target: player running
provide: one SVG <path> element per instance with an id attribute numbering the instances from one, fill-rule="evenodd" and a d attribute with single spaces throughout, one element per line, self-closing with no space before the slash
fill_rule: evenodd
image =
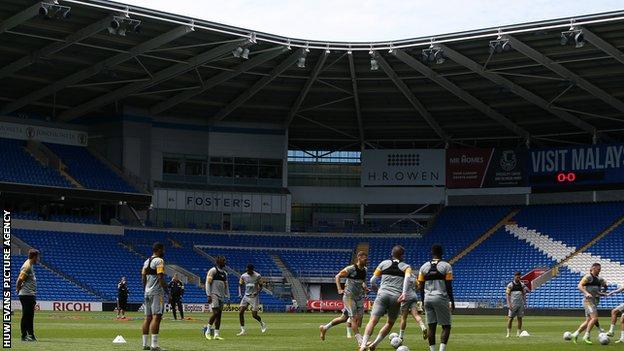
<path id="1" fill-rule="evenodd" d="M 574 344 L 575 342 L 576 345 L 578 336 L 582 331 L 586 331 L 582 340 L 587 344 L 593 344 L 590 339 L 590 332 L 598 320 L 598 309 L 597 307 L 600 301 L 600 296 L 606 296 L 605 292 L 607 287 L 607 283 L 603 278 L 599 277 L 601 270 L 601 265 L 598 263 L 594 263 L 590 269 L 590 273 L 584 276 L 578 284 L 578 288 L 584 296 L 584 306 L 586 319 L 572 335 Z"/>
<path id="2" fill-rule="evenodd" d="M 613 337 L 615 333 L 615 327 L 619 315 L 622 314 L 621 323 L 621 333 L 620 338 L 615 343 L 624 343 L 624 303 L 614 308 L 611 312 L 611 323 L 610 328 L 607 334 L 608 336 Z M 612 296 L 616 294 L 620 293 L 624 291 L 624 286 L 618 289 L 607 294 L 607 296 Z"/>
<path id="3" fill-rule="evenodd" d="M 246 272 L 241 275 L 238 290 L 238 294 L 241 299 L 239 310 L 239 318 L 241 330 L 236 336 L 241 336 L 246 335 L 244 316 L 245 312 L 250 305 L 251 307 L 252 317 L 260 323 L 261 333 L 266 333 L 266 325 L 258 314 L 259 302 L 259 294 L 262 288 L 262 284 L 261 275 L 254 271 L 254 266 L 248 263 Z M 242 293 L 242 288 L 244 288 L 244 296 Z"/>
<path id="4" fill-rule="evenodd" d="M 211 304 L 213 313 L 209 320 L 208 324 L 204 329 L 204 334 L 207 340 L 223 340 L 219 331 L 221 323 L 222 311 L 223 306 L 226 299 L 229 301 L 230 295 L 229 296 L 228 276 L 225 270 L 226 260 L 224 256 L 218 256 L 215 261 L 216 266 L 210 269 L 207 273 L 205 289 L 208 299 L 208 303 Z"/>
<path id="5" fill-rule="evenodd" d="M 375 270 L 373 276 L 370 281 L 373 289 L 377 288 L 377 280 L 381 278 L 381 283 L 378 289 L 377 296 L 374 302 L 369 321 L 366 327 L 364 336 L 360 345 L 360 351 L 371 350 L 375 350 L 377 346 L 386 336 L 390 331 L 399 315 L 401 298 L 404 299 L 408 289 L 409 277 L 411 273 L 411 267 L 403 261 L 405 252 L 402 246 L 397 245 L 392 248 L 391 259 L 382 261 Z M 388 316 L 386 323 L 380 330 L 374 341 L 370 343 L 368 341 L 372 333 L 380 318 L 387 314 Z"/>
<path id="6" fill-rule="evenodd" d="M 153 244 L 153 255 L 144 262 L 142 272 L 142 281 L 144 288 L 144 305 L 146 317 L 142 326 L 142 342 L 143 350 L 158 351 L 162 351 L 158 344 L 158 337 L 160 325 L 164 308 L 165 295 L 167 291 L 167 285 L 164 279 L 165 268 L 163 259 L 164 255 L 164 244 L 157 242 Z M 148 337 L 151 332 L 151 346 L 148 346 Z"/>
<path id="7" fill-rule="evenodd" d="M 443 250 L 442 246 L 437 244 L 432 246 L 431 252 L 432 256 L 432 260 L 423 264 L 419 271 L 418 280 L 419 287 L 424 304 L 428 323 L 428 336 L 430 351 L 435 351 L 436 339 L 436 330 L 438 323 L 442 328 L 440 347 L 439 351 L 445 351 L 450 336 L 452 320 L 452 313 L 455 308 L 452 283 L 453 277 L 452 268 L 450 264 L 442 260 L 443 254 Z"/>
<path id="8" fill-rule="evenodd" d="M 343 295 L 344 310 L 342 315 L 334 319 L 325 325 L 319 327 L 321 340 L 325 340 L 326 331 L 335 326 L 347 322 L 355 336 L 358 346 L 361 344 L 362 340 L 359 330 L 361 324 L 364 311 L 364 302 L 366 295 L 367 288 L 365 280 L 366 280 L 368 255 L 365 252 L 361 251 L 356 254 L 356 263 L 346 267 L 339 272 L 335 277 L 335 281 L 338 293 Z M 344 290 L 341 284 L 341 279 L 345 279 L 345 283 Z"/>
<path id="9" fill-rule="evenodd" d="M 507 305 L 509 309 L 508 312 L 507 331 L 506 338 L 510 337 L 514 317 L 517 318 L 517 336 L 519 337 L 522 331 L 523 319 L 525 313 L 526 299 L 526 294 L 529 290 L 521 280 L 521 272 L 515 272 L 513 281 L 508 284 L 506 288 L 506 295 Z"/>
<path id="10" fill-rule="evenodd" d="M 417 291 L 417 280 L 413 272 L 409 277 L 408 291 L 403 302 L 401 302 L 401 317 L 399 337 L 404 340 L 405 331 L 410 313 L 421 329 L 423 337 L 426 341 L 428 337 L 427 327 L 423 321 L 422 315 L 423 311 L 419 295 Z"/>

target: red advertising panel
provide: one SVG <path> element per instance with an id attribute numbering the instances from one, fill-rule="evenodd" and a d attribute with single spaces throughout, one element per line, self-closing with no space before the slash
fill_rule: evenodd
<path id="1" fill-rule="evenodd" d="M 341 311 L 344 307 L 343 300 L 307 300 L 307 311 Z M 371 300 L 365 300 L 364 305 L 365 310 L 369 310 L 372 305 Z"/>
<path id="2" fill-rule="evenodd" d="M 476 149 L 451 149 L 447 150 L 446 170 L 446 180 L 447 188 L 474 188 L 497 187 L 509 187 L 526 186 L 525 163 L 526 165 L 526 151 L 513 149 Z"/>

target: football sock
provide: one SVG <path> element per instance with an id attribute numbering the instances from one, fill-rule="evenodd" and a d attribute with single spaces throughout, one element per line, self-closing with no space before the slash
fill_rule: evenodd
<path id="1" fill-rule="evenodd" d="M 157 348 L 158 346 L 158 334 L 152 334 L 151 337 L 151 347 L 153 348 Z"/>
<path id="2" fill-rule="evenodd" d="M 148 343 L 148 341 L 149 335 L 142 335 L 142 346 L 144 347 L 149 346 Z"/>

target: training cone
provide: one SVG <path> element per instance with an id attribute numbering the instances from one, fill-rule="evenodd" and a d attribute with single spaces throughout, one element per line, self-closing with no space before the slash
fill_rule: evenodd
<path id="1" fill-rule="evenodd" d="M 528 337 L 531 335 L 526 331 L 522 331 L 519 336 L 522 337 Z"/>
<path id="2" fill-rule="evenodd" d="M 120 335 L 119 335 L 115 337 L 115 339 L 111 342 L 114 344 L 126 344 L 126 340 Z"/>

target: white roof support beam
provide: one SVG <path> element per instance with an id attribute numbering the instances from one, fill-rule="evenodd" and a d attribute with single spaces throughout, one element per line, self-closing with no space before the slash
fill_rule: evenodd
<path id="1" fill-rule="evenodd" d="M 361 113 L 360 102 L 358 92 L 358 87 L 356 77 L 355 67 L 353 58 L 353 54 L 348 54 L 349 68 L 353 94 L 355 111 L 357 120 L 360 139 L 360 143 L 364 143 L 364 138 L 365 138 L 362 118 Z"/>
<path id="2" fill-rule="evenodd" d="M 62 113 L 58 118 L 62 121 L 69 121 L 81 116 L 100 107 L 124 98 L 134 93 L 139 92 L 194 69 L 199 66 L 228 54 L 233 50 L 242 44 L 244 40 L 224 44 L 202 53 L 182 63 L 175 64 L 157 72 L 148 81 L 132 83 L 106 94 L 104 94 Z"/>
<path id="3" fill-rule="evenodd" d="M 291 107 L 287 119 L 285 123 L 285 128 L 288 128 L 299 111 L 312 86 L 317 79 L 322 70 L 327 58 L 329 55 L 327 51 L 323 50 L 310 75 L 306 81 L 295 102 Z"/>
<path id="4" fill-rule="evenodd" d="M 506 78 L 492 71 L 484 70 L 480 64 L 461 54 L 447 46 L 441 45 L 445 55 L 450 59 L 466 68 L 498 85 L 506 88 L 512 93 L 519 96 L 565 121 L 592 135 L 596 134 L 596 128 L 578 117 L 567 112 L 555 109 L 549 102 L 528 90 L 520 86 Z"/>
<path id="5" fill-rule="evenodd" d="M 8 18 L 0 23 L 0 34 L 11 29 L 36 16 L 39 14 L 39 11 L 42 6 L 42 2 L 38 2 L 33 5 L 22 11 Z"/>
<path id="6" fill-rule="evenodd" d="M 39 100 L 45 97 L 53 94 L 69 86 L 74 85 L 95 75 L 105 69 L 109 69 L 134 58 L 141 54 L 175 40 L 193 31 L 192 27 L 188 26 L 180 26 L 149 40 L 135 46 L 126 52 L 118 54 L 105 60 L 99 62 L 94 65 L 72 74 L 53 83 L 45 87 L 35 91 L 12 102 L 7 104 L 0 109 L 0 114 L 8 114 Z"/>
<path id="7" fill-rule="evenodd" d="M 437 122 L 421 102 L 414 95 L 406 84 L 402 81 L 383 57 L 377 51 L 373 55 L 386 74 L 415 109 L 425 120 L 438 136 L 446 142 L 450 142 L 450 137 L 445 133 Z"/>
<path id="8" fill-rule="evenodd" d="M 555 62 L 551 59 L 527 45 L 513 36 L 509 35 L 505 35 L 503 38 L 509 39 L 511 44 L 512 48 L 546 67 L 552 71 L 574 83 L 582 89 L 588 92 L 592 95 L 621 112 L 624 112 L 624 102 L 612 96 L 605 91 L 597 87 L 588 81 L 569 70 L 560 64 Z"/>
<path id="9" fill-rule="evenodd" d="M 483 102 L 450 81 L 446 78 L 441 76 L 426 65 L 406 53 L 402 50 L 394 50 L 393 53 L 397 58 L 429 79 L 450 92 L 471 106 L 504 126 L 516 134 L 524 138 L 530 138 L 529 132 L 512 121 L 507 117 L 498 112 Z"/>
<path id="10" fill-rule="evenodd" d="M 0 69 L 0 79 L 12 74 L 28 66 L 33 64 L 40 58 L 52 55 L 74 44 L 92 36 L 105 29 L 106 29 L 112 19 L 112 15 L 105 18 L 77 31 L 65 37 L 63 41 L 52 43 L 21 58 L 8 64 Z"/>
<path id="11" fill-rule="evenodd" d="M 288 50 L 284 47 L 278 47 L 273 50 L 268 51 L 257 55 L 250 59 L 245 61 L 230 71 L 226 71 L 218 74 L 206 80 L 201 82 L 202 84 L 199 88 L 189 90 L 179 93 L 167 100 L 160 102 L 150 109 L 150 114 L 155 115 L 170 109 L 175 106 L 203 93 L 208 90 L 252 69 L 278 56 Z"/>
<path id="12" fill-rule="evenodd" d="M 299 49 L 290 54 L 289 56 L 272 69 L 268 75 L 263 77 L 226 106 L 216 113 L 210 120 L 210 122 L 217 122 L 222 120 L 239 107 L 255 95 L 278 76 L 295 63 L 304 52 L 304 49 Z"/>

